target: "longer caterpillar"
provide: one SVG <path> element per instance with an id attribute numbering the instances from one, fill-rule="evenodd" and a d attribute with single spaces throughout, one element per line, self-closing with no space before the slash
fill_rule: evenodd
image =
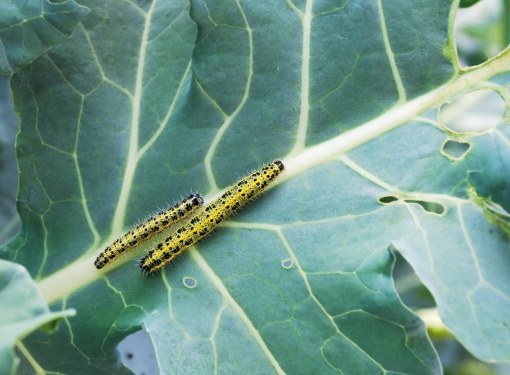
<path id="1" fill-rule="evenodd" d="M 188 222 L 180 227 L 170 236 L 160 243 L 144 257 L 141 260 L 139 266 L 144 274 L 150 274 L 160 269 L 170 262 L 182 252 L 196 243 L 212 231 L 222 222 L 237 210 L 243 206 L 251 199 L 260 194 L 267 186 L 272 181 L 284 170 L 284 164 L 280 161 L 275 161 L 243 179 L 231 187 L 220 197 L 206 206 L 203 211 L 199 213 Z"/>
<path id="2" fill-rule="evenodd" d="M 147 239 L 171 226 L 180 220 L 188 216 L 203 204 L 205 200 L 197 193 L 191 195 L 178 204 L 158 213 L 114 241 L 111 245 L 107 247 L 99 254 L 94 263 L 97 269 L 101 269 L 119 256 L 138 244 L 142 241 Z"/>

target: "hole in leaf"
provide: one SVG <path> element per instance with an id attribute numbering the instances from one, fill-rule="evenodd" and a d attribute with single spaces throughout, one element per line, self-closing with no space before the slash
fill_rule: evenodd
<path id="1" fill-rule="evenodd" d="M 191 288 L 195 288 L 197 284 L 197 282 L 194 278 L 190 277 L 184 277 L 182 280 L 184 286 L 191 289 Z"/>
<path id="2" fill-rule="evenodd" d="M 419 204 L 425 211 L 433 214 L 442 215 L 446 210 L 445 206 L 439 203 L 434 202 L 430 201 L 426 201 L 417 199 L 400 199 L 393 195 L 384 196 L 379 198 L 378 201 L 383 204 L 388 205 L 401 200 L 407 203 Z"/>
<path id="3" fill-rule="evenodd" d="M 286 260 L 282 260 L 281 265 L 284 269 L 289 269 L 293 267 L 293 261 L 290 259 L 284 259 Z"/>
<path id="4" fill-rule="evenodd" d="M 405 201 L 408 203 L 412 203 L 419 204 L 426 211 L 434 214 L 441 215 L 446 211 L 445 207 L 441 204 L 434 202 L 419 200 L 411 200 L 406 199 Z"/>
<path id="5" fill-rule="evenodd" d="M 390 196 L 384 196 L 379 198 L 378 201 L 383 204 L 390 204 L 396 201 L 398 201 L 398 198 L 392 195 L 388 195 Z"/>
<path id="6" fill-rule="evenodd" d="M 443 105 L 439 111 L 439 121 L 447 128 L 457 133 L 474 132 L 481 132 L 489 130 L 495 127 L 502 122 L 506 107 L 503 99 L 496 91 L 483 89 L 470 92 L 450 103 Z"/>
<path id="7" fill-rule="evenodd" d="M 455 41 L 457 54 L 461 66 L 466 67 L 478 65 L 486 61 L 490 58 L 496 55 L 506 47 L 506 37 L 505 33 L 508 27 L 505 15 L 508 13 L 506 2 L 498 0 L 460 0 L 460 8 L 456 13 L 454 28 Z"/>
<path id="8" fill-rule="evenodd" d="M 443 154 L 452 159 L 458 160 L 464 157 L 470 148 L 471 147 L 470 143 L 457 141 L 453 140 L 448 140 L 442 145 L 442 150 Z"/>
<path id="9" fill-rule="evenodd" d="M 160 373 L 152 340 L 145 330 L 142 329 L 124 338 L 117 346 L 116 351 L 122 364 L 131 370 L 135 374 L 156 374 Z"/>
<path id="10" fill-rule="evenodd" d="M 414 270 L 401 253 L 396 248 L 392 247 L 391 249 L 397 257 L 393 271 L 393 276 L 395 280 L 395 288 L 406 305 L 421 308 L 430 308 L 436 306 L 433 296 L 430 292 L 422 283 Z"/>

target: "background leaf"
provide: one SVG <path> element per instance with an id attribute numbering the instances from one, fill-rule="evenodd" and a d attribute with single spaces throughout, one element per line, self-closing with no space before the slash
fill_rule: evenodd
<path id="1" fill-rule="evenodd" d="M 68 316 L 75 316 L 75 311 L 71 309 L 54 312 L 50 312 L 46 303 L 41 296 L 37 287 L 26 271 L 20 266 L 6 261 L 0 260 L 0 294 L 2 297 L 2 304 L 0 308 L 2 319 L 0 326 L 0 333 L 2 338 L 0 349 L 0 366 L 4 372 L 14 371 L 17 365 L 12 347 L 17 344 L 19 350 L 26 353 L 23 344 L 18 342 L 18 338 L 23 337 L 40 327 L 54 322 L 59 319 Z"/>
<path id="2" fill-rule="evenodd" d="M 507 224 L 489 219 L 479 197 L 508 211 L 508 131 L 502 113 L 500 124 L 483 133 L 454 133 L 440 117 L 444 104 L 483 86 L 507 99 L 509 51 L 473 70 L 458 69 L 449 28 L 457 5 L 441 1 L 397 2 L 283 2 L 277 3 L 196 1 L 165 3 L 144 1 L 128 3 L 83 1 L 92 10 L 69 41 L 53 49 L 14 76 L 12 83 L 22 126 L 16 149 L 21 172 L 18 208 L 23 221 L 22 232 L 5 247 L 5 257 L 25 265 L 54 309 L 70 306 L 78 310 L 81 319 L 68 319 L 53 336 L 37 333 L 23 340 L 32 357 L 47 371 L 95 373 L 120 372 L 112 352 L 118 341 L 144 324 L 153 341 L 161 372 L 234 373 L 248 369 L 262 373 L 438 373 L 442 370 L 421 321 L 400 301 L 391 279 L 395 248 L 407 259 L 433 295 L 448 329 L 472 352 L 487 361 L 508 361 L 509 274 Z M 98 250 L 146 214 L 196 189 L 210 199 L 240 176 L 278 156 L 287 167 L 280 184 L 159 275 L 144 279 L 128 256 L 117 264 L 118 268 L 97 272 L 92 265 Z M 464 143 L 470 146 L 453 158 L 446 144 Z M 27 371 L 32 364 L 22 361 Z"/>
<path id="3" fill-rule="evenodd" d="M 15 158 L 14 145 L 15 135 L 18 130 L 17 119 L 13 113 L 12 105 L 12 101 L 9 95 L 8 81 L 6 77 L 0 77 L 0 243 L 3 243 L 12 237 L 19 230 L 21 223 L 18 215 L 16 211 L 15 200 L 17 192 L 17 185 L 18 173 Z"/>

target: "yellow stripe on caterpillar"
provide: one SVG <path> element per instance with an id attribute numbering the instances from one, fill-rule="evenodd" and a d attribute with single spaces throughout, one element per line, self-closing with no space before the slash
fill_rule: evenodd
<path id="1" fill-rule="evenodd" d="M 232 214 L 247 203 L 251 199 L 258 195 L 284 170 L 284 166 L 282 162 L 278 160 L 266 166 L 241 180 L 231 187 L 217 199 L 204 207 L 197 215 L 177 229 L 175 232 L 160 243 L 144 257 L 141 260 L 139 265 L 144 274 L 150 274 L 160 269 L 170 262 L 177 256 L 185 250 L 199 241 L 204 237 L 211 232 L 222 222 Z"/>
<path id="2" fill-rule="evenodd" d="M 178 204 L 160 212 L 151 217 L 147 220 L 126 233 L 114 241 L 111 245 L 107 247 L 99 254 L 94 263 L 97 269 L 102 268 L 123 254 L 143 241 L 148 239 L 154 235 L 168 228 L 188 216 L 204 203 L 203 198 L 197 193 L 191 195 Z"/>

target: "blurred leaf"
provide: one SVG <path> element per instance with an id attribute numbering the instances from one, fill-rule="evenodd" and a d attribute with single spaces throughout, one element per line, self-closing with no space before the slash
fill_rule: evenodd
<path id="1" fill-rule="evenodd" d="M 9 95 L 9 89 L 7 77 L 0 77 L 0 244 L 13 237 L 18 231 L 21 225 L 19 216 L 16 210 L 15 199 L 17 192 L 17 186 L 18 172 L 15 158 L 14 147 L 15 135 L 18 129 L 17 119 L 13 114 L 12 101 Z"/>
<path id="2" fill-rule="evenodd" d="M 38 328 L 51 323 L 54 325 L 56 320 L 66 317 L 75 315 L 75 311 L 72 309 L 56 312 L 51 312 L 38 290 L 36 285 L 24 268 L 20 266 L 6 261 L 0 260 L 0 294 L 2 302 L 0 306 L 0 368 L 4 374 L 15 371 L 18 361 L 15 360 L 13 346 L 18 345 L 18 349 L 22 351 L 23 345 L 18 341 Z"/>
<path id="3" fill-rule="evenodd" d="M 510 0 L 501 0 L 499 1 L 477 1 L 472 4 L 467 4 L 466 9 L 461 9 L 456 20 L 456 41 L 458 50 L 458 54 L 462 63 L 468 66 L 472 66 L 480 64 L 495 56 L 505 48 L 510 42 L 509 38 L 510 34 L 509 22 L 510 18 Z"/>

